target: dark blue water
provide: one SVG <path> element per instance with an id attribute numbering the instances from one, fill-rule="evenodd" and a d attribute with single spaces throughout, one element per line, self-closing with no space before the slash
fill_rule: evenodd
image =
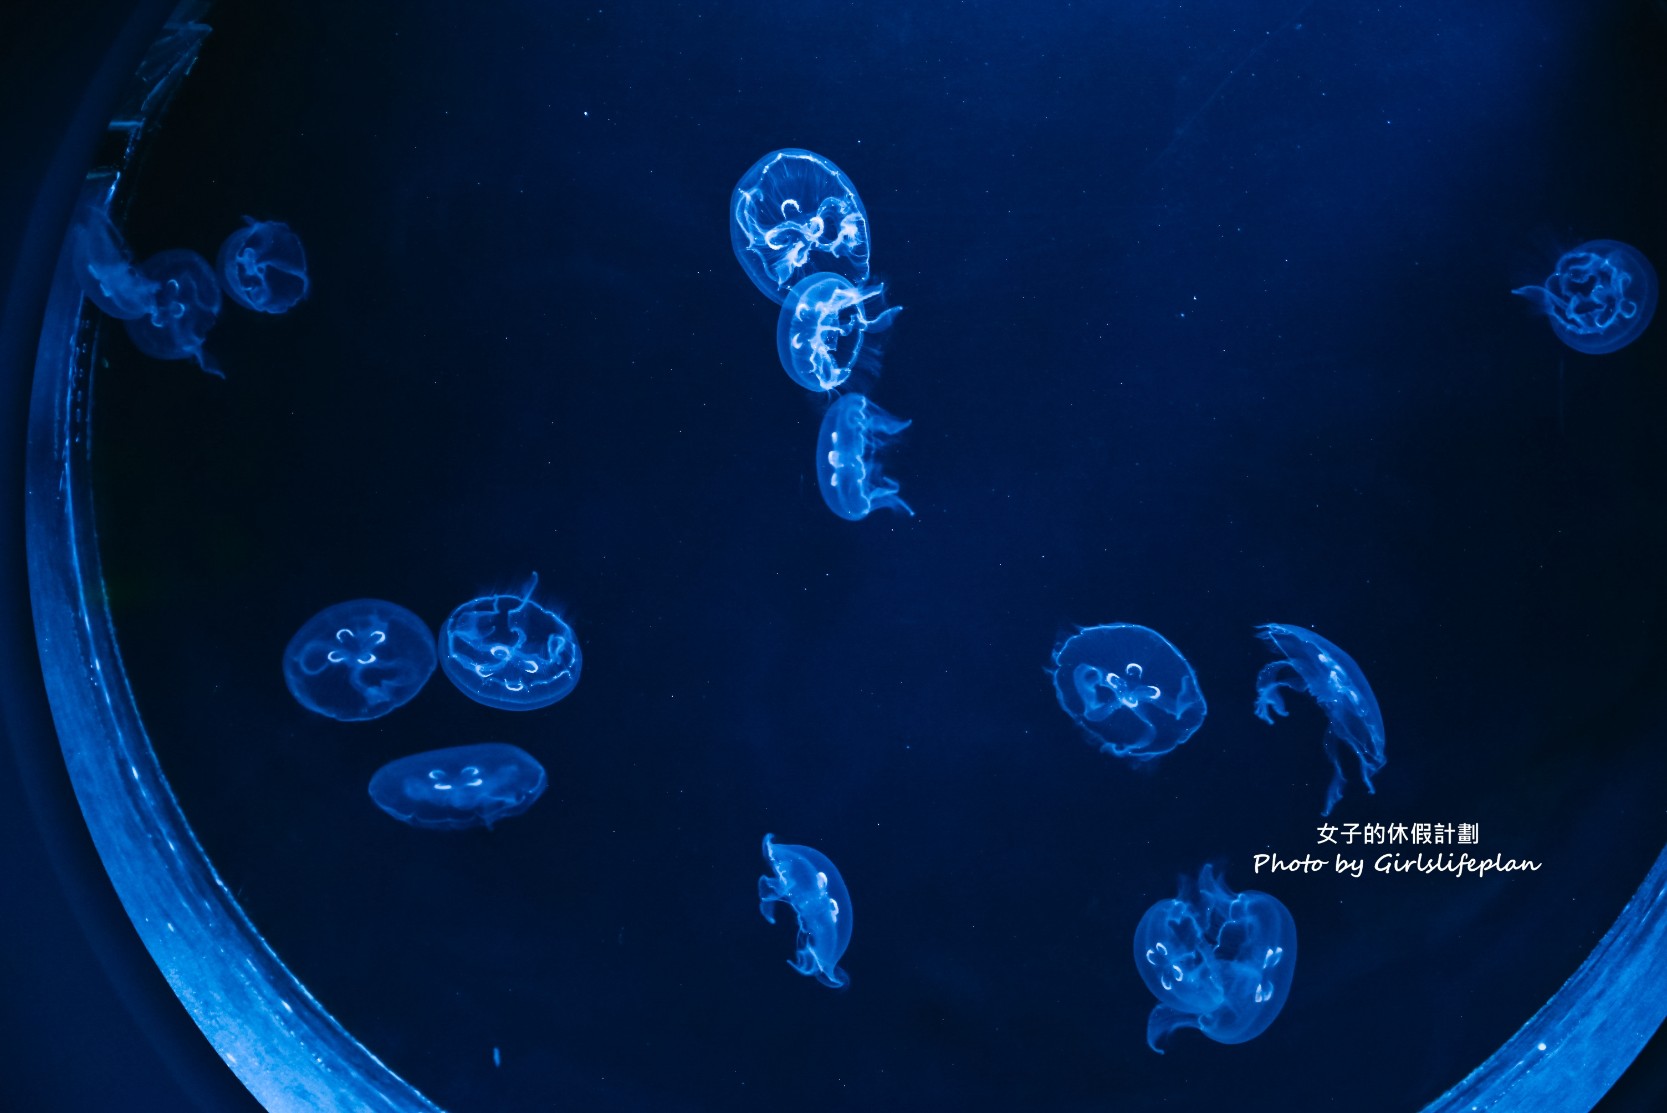
<path id="1" fill-rule="evenodd" d="M 1640 4 L 1282 2 L 701 7 L 639 3 L 500 11 L 365 4 L 226 9 L 147 157 L 125 229 L 137 252 L 213 247 L 246 216 L 287 221 L 306 242 L 313 292 L 284 318 L 227 311 L 207 341 L 227 380 L 147 358 L 112 331 L 96 383 L 100 531 L 123 650 L 165 769 L 212 859 L 278 954 L 369 1048 L 447 1109 L 1415 1109 L 1497 1048 L 1576 968 L 1666 841 L 1663 652 L 1667 401 L 1661 324 L 1618 354 L 1580 357 L 1511 293 L 1584 239 L 1617 238 L 1667 263 L 1663 22 Z M 785 379 L 775 357 L 776 312 L 736 265 L 726 222 L 733 183 L 761 154 L 788 145 L 824 153 L 852 177 L 869 209 L 874 272 L 901 306 L 870 396 L 912 424 L 886 456 L 916 515 L 840 521 L 821 504 L 812 456 L 824 403 Z M 341 724 L 307 713 L 285 691 L 279 655 L 306 617 L 340 599 L 389 598 L 435 624 L 473 595 L 519 590 L 533 572 L 583 642 L 583 682 L 555 707 L 519 715 L 471 703 L 440 678 L 386 719 Z M 1480 823 L 1481 850 L 1544 864 L 1503 878 L 1251 874 L 1253 853 L 1314 853 L 1329 769 L 1312 705 L 1270 729 L 1251 715 L 1265 622 L 1319 629 L 1367 671 L 1388 731 L 1375 797 L 1351 785 L 1333 821 Z M 1130 956 L 1140 915 L 1206 861 L 1290 907 L 1302 946 L 1288 1005 L 1264 1035 L 1230 1048 L 1181 1031 L 1161 1058 L 1144 1044 L 1149 995 Z M 1057 706 L 1045 666 L 1060 637 L 1103 621 L 1150 625 L 1187 655 L 1211 708 L 1196 737 L 1139 768 L 1095 752 Z M 488 741 L 520 745 L 549 770 L 545 798 L 492 832 L 436 833 L 394 823 L 366 795 L 370 774 L 404 753 Z M 764 832 L 827 853 L 850 885 L 855 927 L 838 993 L 791 972 L 792 930 L 757 915 Z"/>

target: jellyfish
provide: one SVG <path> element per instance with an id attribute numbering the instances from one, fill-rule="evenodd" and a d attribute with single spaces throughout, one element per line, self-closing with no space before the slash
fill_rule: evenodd
<path id="1" fill-rule="evenodd" d="M 480 826 L 491 828 L 495 822 L 526 812 L 546 790 L 546 772 L 539 762 L 517 746 L 501 743 L 481 743 L 417 753 L 391 761 L 378 769 L 369 782 L 369 796 L 384 812 L 414 827 L 438 830 L 457 830 Z"/>
<path id="2" fill-rule="evenodd" d="M 1345 782 L 1340 749 L 1346 745 L 1358 758 L 1362 782 L 1370 793 L 1375 793 L 1371 776 L 1385 765 L 1383 720 L 1376 700 L 1361 668 L 1339 647 L 1312 631 L 1290 625 L 1270 624 L 1260 627 L 1257 635 L 1281 657 L 1263 667 L 1258 676 L 1255 715 L 1272 725 L 1274 714 L 1283 717 L 1288 714 L 1280 688 L 1302 689 L 1316 701 L 1329 720 L 1322 744 L 1334 770 L 1322 815 L 1328 816 L 1343 793 Z"/>
<path id="3" fill-rule="evenodd" d="M 1058 704 L 1103 752 L 1143 762 L 1174 750 L 1193 735 L 1206 717 L 1207 707 L 1194 670 L 1174 645 L 1154 630 L 1134 624 L 1114 623 L 1081 629 L 1054 648 L 1052 675 Z"/>
<path id="4" fill-rule="evenodd" d="M 847 973 L 836 964 L 849 945 L 852 928 L 852 908 L 848 891 L 837 869 L 827 857 L 811 847 L 773 843 L 773 834 L 764 835 L 762 851 L 772 870 L 759 878 L 760 912 L 769 923 L 775 924 L 775 902 L 788 903 L 798 920 L 797 955 L 787 963 L 802 974 L 815 976 L 823 985 L 842 989 L 850 983 Z"/>
<path id="5" fill-rule="evenodd" d="M 559 615 L 531 599 L 539 577 L 535 574 L 521 595 L 496 594 L 478 597 L 455 608 L 439 632 L 443 671 L 460 691 L 481 704 L 507 710 L 533 710 L 553 704 L 571 693 L 580 678 L 582 655 L 573 630 Z"/>
<path id="6" fill-rule="evenodd" d="M 147 316 L 155 305 L 160 284 L 145 275 L 135 266 L 124 239 L 102 207 L 94 204 L 84 204 L 78 211 L 71 232 L 71 264 L 78 283 L 89 300 L 114 319 L 131 320 Z"/>
<path id="7" fill-rule="evenodd" d="M 271 314 L 285 313 L 307 296 L 309 285 L 305 253 L 300 239 L 286 223 L 245 218 L 245 226 L 232 233 L 221 246 L 217 261 L 221 281 L 228 296 L 245 308 Z"/>
<path id="8" fill-rule="evenodd" d="M 436 667 L 435 636 L 419 617 L 399 605 L 376 599 L 359 599 L 326 607 L 301 626 L 284 651 L 284 681 L 297 701 L 312 712 L 340 721 L 362 721 L 381 717 L 410 701 L 424 686 Z"/>
<path id="9" fill-rule="evenodd" d="M 808 275 L 795 285 L 782 305 L 778 327 L 778 351 L 783 368 L 795 382 L 811 391 L 830 391 L 848 380 L 859 359 L 872 360 L 872 346 L 864 347 L 866 334 L 886 329 L 902 307 L 885 308 L 872 317 L 868 316 L 868 303 L 884 306 L 884 284 L 861 289 L 837 273 L 821 272 Z"/>
<path id="10" fill-rule="evenodd" d="M 1297 956 L 1297 942 L 1293 918 L 1284 904 L 1272 895 L 1252 890 L 1234 894 L 1207 863 L 1201 870 L 1196 884 L 1183 875 L 1177 897 L 1154 903 L 1143 916 L 1134 934 L 1134 961 L 1140 977 L 1160 1003 L 1150 1013 L 1147 1026 L 1148 1046 L 1162 1055 L 1161 1043 L 1176 1029 L 1192 1027 L 1221 1044 L 1241 1044 L 1264 1032 L 1281 1010 L 1289 994 Z"/>
<path id="11" fill-rule="evenodd" d="M 798 281 L 811 273 L 834 272 L 860 287 L 869 276 L 869 235 L 866 210 L 848 178 L 828 159 L 803 149 L 783 149 L 766 154 L 741 177 L 732 196 L 731 240 L 734 251 L 750 279 L 772 301 L 780 304 Z"/>
<path id="12" fill-rule="evenodd" d="M 862 520 L 874 509 L 891 509 L 913 516 L 913 510 L 899 495 L 899 486 L 882 475 L 876 454 L 889 440 L 912 423 L 887 413 L 862 394 L 850 393 L 831 404 L 821 423 L 817 449 L 818 479 L 824 502 L 837 516 L 852 521 Z"/>
<path id="13" fill-rule="evenodd" d="M 143 278 L 156 284 L 156 295 L 144 314 L 123 323 L 134 344 L 146 355 L 165 360 L 192 358 L 208 373 L 224 378 L 223 373 L 203 348 L 203 342 L 218 317 L 222 299 L 212 268 L 203 257 L 187 249 L 170 249 L 152 256 L 136 268 Z"/>
<path id="14" fill-rule="evenodd" d="M 1590 240 L 1563 254 L 1543 285 L 1519 287 L 1510 292 L 1528 299 L 1549 317 L 1554 333 L 1569 347 L 1587 354 L 1606 354 L 1628 345 L 1640 335 L 1650 323 L 1657 301 L 1657 277 L 1649 261 L 1635 248 L 1614 240 Z"/>

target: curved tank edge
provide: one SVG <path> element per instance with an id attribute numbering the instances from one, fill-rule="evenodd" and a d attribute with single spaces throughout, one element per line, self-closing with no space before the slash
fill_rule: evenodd
<path id="1" fill-rule="evenodd" d="M 90 396 L 97 335 L 65 257 L 61 256 L 48 297 L 30 402 L 25 533 L 30 594 L 48 702 L 77 801 L 113 887 L 144 945 L 197 1026 L 251 1094 L 268 1110 L 381 1111 L 388 1113 L 440 1113 L 438 1108 L 354 1039 L 278 958 L 223 883 L 182 814 L 156 758 L 128 685 L 103 589 L 89 479 Z M 139 141 L 190 67 L 208 28 L 195 20 L 204 5 L 189 2 L 170 20 L 135 79 L 135 112 L 119 113 L 110 130 L 121 134 L 120 165 L 89 174 L 86 199 L 107 206 Z"/>
<path id="2" fill-rule="evenodd" d="M 1575 972 L 1541 1008 L 1492 1055 L 1455 1086 L 1423 1108 L 1422 1113 L 1455 1113 L 1493 1110 L 1514 1113 L 1571 1113 L 1593 1109 L 1634 1061 L 1667 1016 L 1667 995 L 1658 991 L 1667 981 L 1667 851 L 1666 847 L 1613 924 Z"/>

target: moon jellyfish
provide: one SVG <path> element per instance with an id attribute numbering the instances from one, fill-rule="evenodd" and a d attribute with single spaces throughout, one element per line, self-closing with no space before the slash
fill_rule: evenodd
<path id="1" fill-rule="evenodd" d="M 517 746 L 501 743 L 483 743 L 416 753 L 385 764 L 370 778 L 369 795 L 380 809 L 414 827 L 439 830 L 458 830 L 481 826 L 491 828 L 495 822 L 527 811 L 546 790 L 546 772 L 539 762 Z"/>
<path id="2" fill-rule="evenodd" d="M 245 218 L 245 226 L 232 233 L 221 246 L 217 261 L 221 281 L 227 295 L 245 308 L 271 314 L 285 313 L 306 297 L 309 285 L 305 253 L 299 237 L 285 223 Z"/>
<path id="3" fill-rule="evenodd" d="M 876 455 L 893 437 L 911 424 L 886 412 L 862 394 L 851 393 L 831 404 L 821 423 L 817 447 L 818 481 L 825 504 L 839 517 L 852 521 L 863 519 L 874 509 L 891 509 L 914 516 L 912 508 L 899 496 L 899 486 L 882 475 Z"/>
<path id="4" fill-rule="evenodd" d="M 763 853 L 772 870 L 759 878 L 760 913 L 771 925 L 775 923 L 774 903 L 786 903 L 794 910 L 798 923 L 796 957 L 787 963 L 803 975 L 813 975 L 824 985 L 840 989 L 850 984 L 848 974 L 836 964 L 849 945 L 852 927 L 852 908 L 848 891 L 837 869 L 827 857 L 811 847 L 774 843 L 772 834 L 763 836 Z"/>
<path id="5" fill-rule="evenodd" d="M 1147 1039 L 1150 1048 L 1161 1054 L 1160 1042 L 1178 1028 L 1196 1028 L 1220 1044 L 1244 1043 L 1262 1033 L 1279 1014 L 1288 996 L 1298 952 L 1294 920 L 1285 905 L 1272 895 L 1252 890 L 1234 894 L 1216 875 L 1212 865 L 1204 865 L 1195 884 L 1183 875 L 1177 897 L 1153 904 L 1142 917 L 1134 935 L 1134 961 L 1140 977 L 1159 1002 L 1148 1018 Z"/>
<path id="6" fill-rule="evenodd" d="M 145 355 L 166 360 L 193 358 L 205 372 L 223 377 L 223 373 L 203 349 L 203 342 L 217 318 L 223 300 L 213 270 L 203 257 L 187 249 L 170 249 L 152 256 L 136 268 L 143 279 L 156 284 L 155 297 L 141 316 L 125 320 L 124 327 L 133 342 Z"/>
<path id="7" fill-rule="evenodd" d="M 129 320 L 146 316 L 155 305 L 159 284 L 138 271 L 123 237 L 99 205 L 85 204 L 79 209 L 71 235 L 71 264 L 82 291 L 98 308 L 113 318 Z"/>
<path id="8" fill-rule="evenodd" d="M 437 666 L 434 635 L 420 618 L 399 605 L 376 599 L 361 599 L 329 606 L 304 623 L 285 648 L 283 665 L 286 684 L 297 701 L 310 710 L 337 721 L 362 721 L 381 717 L 410 701 L 421 690 Z"/>
<path id="9" fill-rule="evenodd" d="M 551 705 L 571 693 L 580 678 L 582 655 L 573 630 L 559 615 L 531 599 L 538 580 L 536 575 L 521 595 L 496 594 L 475 598 L 454 609 L 439 632 L 443 671 L 460 691 L 481 704 L 507 710 L 531 710 Z"/>
<path id="10" fill-rule="evenodd" d="M 902 307 L 891 307 L 868 317 L 868 302 L 883 306 L 884 284 L 860 289 L 841 275 L 831 273 L 810 274 L 796 284 L 783 303 L 778 323 L 778 352 L 783 369 L 798 384 L 812 391 L 829 391 L 845 383 L 860 359 L 872 352 L 872 346 L 865 350 L 865 334 L 887 328 Z"/>
<path id="11" fill-rule="evenodd" d="M 1549 317 L 1554 332 L 1567 346 L 1587 354 L 1605 354 L 1626 346 L 1638 337 L 1650 323 L 1657 302 L 1657 277 L 1649 261 L 1635 248 L 1614 240 L 1595 240 L 1584 243 L 1560 256 L 1553 272 L 1542 285 L 1516 288 L 1511 293 L 1527 298 Z"/>
<path id="12" fill-rule="evenodd" d="M 1340 749 L 1346 745 L 1358 758 L 1362 782 L 1369 792 L 1375 792 L 1371 777 L 1385 765 L 1383 720 L 1376 700 L 1360 666 L 1336 645 L 1312 631 L 1290 625 L 1270 624 L 1260 627 L 1257 635 L 1281 657 L 1263 667 L 1258 676 L 1255 715 L 1272 725 L 1274 714 L 1283 717 L 1288 714 L 1280 688 L 1302 689 L 1316 701 L 1329 720 L 1323 743 L 1334 770 L 1322 815 L 1328 816 L 1343 793 L 1345 782 Z"/>
<path id="13" fill-rule="evenodd" d="M 1120 757 L 1147 760 L 1169 752 L 1187 741 L 1203 722 L 1208 709 L 1193 668 L 1171 642 L 1149 628 L 1124 622 L 1084 628 L 1054 648 L 1052 673 L 1058 704 L 1102 751 Z"/>
<path id="14" fill-rule="evenodd" d="M 734 252 L 751 280 L 772 302 L 781 303 L 798 280 L 815 272 L 835 272 L 859 287 L 866 283 L 869 273 L 869 234 L 866 210 L 848 178 L 830 160 L 804 149 L 783 149 L 766 154 L 740 178 L 732 198 L 730 231 Z"/>

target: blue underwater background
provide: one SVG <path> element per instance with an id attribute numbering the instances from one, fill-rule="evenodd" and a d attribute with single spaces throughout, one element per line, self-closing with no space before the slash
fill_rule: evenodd
<path id="1" fill-rule="evenodd" d="M 95 489 L 104 571 L 126 665 L 164 769 L 211 860 L 275 950 L 354 1036 L 447 1110 L 1090 1109 L 1414 1110 L 1493 1052 L 1575 970 L 1667 841 L 1662 567 L 1667 564 L 1664 326 L 1603 357 L 1572 352 L 1512 289 L 1541 282 L 1571 246 L 1611 238 L 1667 263 L 1667 14 L 1641 3 L 1237 3 L 694 5 L 638 0 L 600 6 L 226 5 L 141 167 L 123 228 L 138 257 L 181 246 L 207 255 L 247 217 L 285 222 L 305 243 L 310 292 L 285 315 L 225 310 L 204 344 L 226 379 L 148 357 L 107 326 L 95 388 Z M 873 276 L 903 310 L 851 385 L 912 424 L 885 449 L 885 469 L 915 512 L 841 521 L 821 501 L 814 449 L 827 400 L 783 378 L 773 306 L 747 278 L 729 245 L 729 195 L 746 167 L 780 147 L 816 150 L 851 176 L 868 211 Z M 519 593 L 532 577 L 584 646 L 583 681 L 554 706 L 515 714 L 470 701 L 437 674 L 409 704 L 369 723 L 311 715 L 285 690 L 282 650 L 309 616 L 342 599 L 391 599 L 434 628 L 472 597 Z M 1317 854 L 1325 717 L 1301 695 L 1272 729 L 1252 716 L 1266 622 L 1320 630 L 1369 676 L 1388 736 L 1374 796 L 1351 780 L 1332 822 L 1478 822 L 1483 854 L 1543 861 L 1540 872 L 1476 878 L 1251 873 L 1253 853 Z M 1302 961 L 1277 1020 L 1250 1042 L 1227 1047 L 1182 1030 L 1155 1056 L 1144 1038 L 1153 1000 L 1129 957 L 1136 924 L 1209 861 L 1229 887 L 1273 894 L 1295 921 Z M 1158 630 L 1194 668 L 1210 713 L 1185 745 L 1146 763 L 1097 753 L 1055 701 L 1050 653 L 1078 628 L 1117 621 Z M 493 830 L 426 831 L 390 820 L 365 791 L 373 772 L 405 754 L 485 742 L 520 746 L 548 772 L 543 798 Z M 859 906 L 837 993 L 792 973 L 792 923 L 764 924 L 755 893 L 765 832 L 828 855 Z"/>

